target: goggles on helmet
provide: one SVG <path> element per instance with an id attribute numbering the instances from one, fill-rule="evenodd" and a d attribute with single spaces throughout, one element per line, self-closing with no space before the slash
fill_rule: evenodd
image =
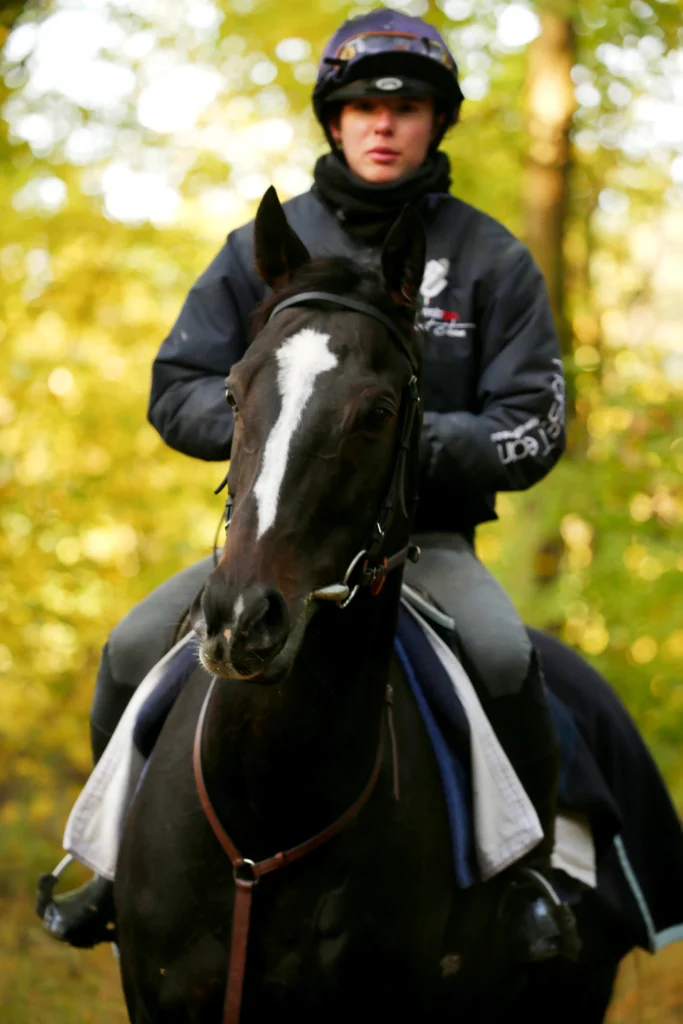
<path id="1" fill-rule="evenodd" d="M 387 31 L 376 31 L 357 35 L 344 41 L 339 47 L 335 56 L 338 61 L 347 61 L 376 54 L 399 53 L 409 53 L 432 59 L 450 69 L 455 69 L 455 64 L 451 55 L 443 44 L 427 37 Z"/>

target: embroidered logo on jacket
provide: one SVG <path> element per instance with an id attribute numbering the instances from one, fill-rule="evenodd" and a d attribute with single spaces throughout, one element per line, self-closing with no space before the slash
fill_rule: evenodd
<path id="1" fill-rule="evenodd" d="M 426 264 L 420 290 L 424 303 L 428 304 L 431 298 L 435 297 L 441 293 L 447 285 L 448 273 L 450 266 L 450 261 L 446 258 L 437 260 L 429 260 Z"/>
<path id="2" fill-rule="evenodd" d="M 564 431 L 565 411 L 565 388 L 561 361 L 552 360 L 558 367 L 549 382 L 549 407 L 545 418 L 534 416 L 514 429 L 498 431 L 491 435 L 491 440 L 496 446 L 499 459 L 503 465 L 517 463 L 528 458 L 543 458 L 548 456 L 558 445 Z"/>
<path id="3" fill-rule="evenodd" d="M 423 303 L 421 313 L 423 329 L 435 336 L 446 336 L 456 338 L 466 338 L 468 330 L 473 328 L 475 324 L 462 322 L 460 314 L 456 311 L 429 305 L 431 300 L 437 297 L 447 286 L 450 261 L 445 258 L 435 260 L 429 260 L 426 265 L 420 290 Z"/>

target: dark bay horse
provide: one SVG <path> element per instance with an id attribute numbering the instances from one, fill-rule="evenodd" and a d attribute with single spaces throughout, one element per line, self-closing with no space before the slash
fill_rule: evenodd
<path id="1" fill-rule="evenodd" d="M 299 1024 L 384 1021 L 495 1022 L 514 1010 L 521 1021 L 602 1021 L 618 961 L 590 899 L 578 913 L 585 948 L 579 962 L 557 961 L 524 969 L 510 966 L 503 929 L 496 927 L 501 885 L 498 878 L 462 893 L 454 885 L 447 816 L 437 766 L 415 703 L 392 655 L 403 562 L 410 554 L 410 530 L 418 467 L 420 340 L 413 328 L 413 311 L 423 271 L 426 244 L 418 217 L 406 209 L 386 239 L 379 276 L 338 258 L 314 262 L 288 225 L 274 191 L 268 190 L 255 220 L 257 270 L 274 291 L 258 314 L 254 340 L 226 383 L 237 421 L 229 480 L 232 516 L 220 562 L 190 612 L 202 663 L 178 699 L 158 741 L 128 816 L 117 873 L 116 902 L 123 982 L 131 1022 L 175 1024 L 296 1020 Z M 318 835 L 305 856 L 273 857 L 279 851 L 293 851 Z M 205 806 L 229 835 L 222 848 Z M 393 695 L 393 734 L 387 728 L 387 695 Z M 229 963 L 233 975 L 224 1011 Z"/>

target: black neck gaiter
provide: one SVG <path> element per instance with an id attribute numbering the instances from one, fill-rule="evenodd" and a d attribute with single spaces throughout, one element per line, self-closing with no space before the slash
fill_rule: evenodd
<path id="1" fill-rule="evenodd" d="M 429 193 L 448 193 L 451 181 L 449 160 L 445 153 L 438 152 L 426 161 L 418 170 L 394 183 L 371 184 L 353 174 L 345 163 L 335 153 L 328 153 L 319 158 L 315 165 L 313 191 L 331 208 L 344 230 L 357 240 L 369 245 L 379 245 L 407 202 L 418 200 Z"/>

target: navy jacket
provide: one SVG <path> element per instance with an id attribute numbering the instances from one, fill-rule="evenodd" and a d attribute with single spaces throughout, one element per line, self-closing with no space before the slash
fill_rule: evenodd
<path id="1" fill-rule="evenodd" d="M 471 531 L 477 523 L 495 518 L 495 492 L 525 489 L 541 479 L 553 466 L 564 449 L 564 382 L 559 350 L 544 282 L 526 247 L 495 220 L 450 195 L 428 195 L 421 204 L 427 239 L 427 264 L 422 289 L 425 336 L 423 396 L 425 413 L 423 432 L 425 467 L 415 528 L 422 531 Z M 206 460 L 228 460 L 234 423 L 224 395 L 224 378 L 244 352 L 249 339 L 249 316 L 268 290 L 253 269 L 253 223 L 231 232 L 223 248 L 189 293 L 179 317 L 154 361 L 149 418 L 168 445 L 186 454 Z M 288 220 L 314 257 L 344 254 L 362 262 L 376 261 L 379 252 L 353 240 L 326 205 L 311 191 L 284 203 Z"/>

